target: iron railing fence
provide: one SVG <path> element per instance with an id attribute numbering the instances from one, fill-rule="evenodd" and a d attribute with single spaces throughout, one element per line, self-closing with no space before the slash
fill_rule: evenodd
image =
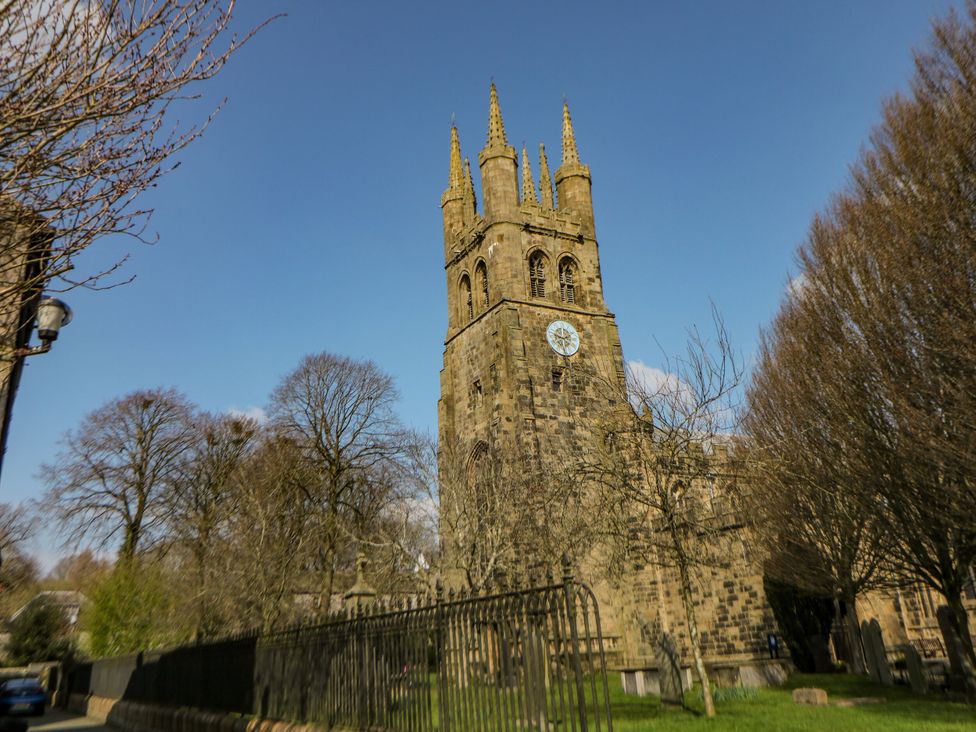
<path id="1" fill-rule="evenodd" d="M 388 604 L 380 603 L 332 618 L 323 624 L 260 635 L 252 634 L 141 655 L 121 696 L 134 701 L 226 711 L 333 727 L 425 732 L 520 732 L 527 729 L 578 732 L 612 732 L 612 728 L 599 609 L 593 593 L 567 570 L 558 582 L 551 577 L 540 586 L 482 593 L 445 593 Z M 103 695 L 97 687 L 97 661 L 90 694 Z"/>

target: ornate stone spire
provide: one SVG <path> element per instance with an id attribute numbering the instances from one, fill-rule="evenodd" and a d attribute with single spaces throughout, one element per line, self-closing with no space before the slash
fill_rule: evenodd
<path id="1" fill-rule="evenodd" d="M 522 203 L 537 203 L 538 201 L 536 197 L 534 184 L 527 151 L 523 144 L 522 153 Z"/>
<path id="2" fill-rule="evenodd" d="M 562 148 L 562 165 L 579 164 L 579 157 L 573 128 L 569 110 L 568 103 L 564 102 L 563 107 Z"/>
<path id="3" fill-rule="evenodd" d="M 456 126 L 452 125 L 451 132 L 450 166 L 449 177 L 449 190 L 460 190 L 463 185 L 463 175 L 461 151 L 458 132 Z"/>
<path id="4" fill-rule="evenodd" d="M 539 147 L 540 169 L 540 186 L 541 202 L 544 208 L 555 209 L 552 181 L 546 154 L 544 144 L 540 143 Z"/>
<path id="5" fill-rule="evenodd" d="M 464 164 L 464 182 L 463 186 L 465 214 L 469 217 L 469 220 L 473 220 L 477 210 L 477 202 L 469 160 L 465 157 Z"/>
<path id="6" fill-rule="evenodd" d="M 490 88 L 490 99 L 489 122 L 487 147 L 502 146 L 507 146 L 507 141 L 502 116 L 500 110 L 496 88 L 492 80 Z"/>

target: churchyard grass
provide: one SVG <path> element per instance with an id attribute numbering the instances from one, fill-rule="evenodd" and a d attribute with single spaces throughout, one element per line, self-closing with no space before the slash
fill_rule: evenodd
<path id="1" fill-rule="evenodd" d="M 656 697 L 638 697 L 623 694 L 618 673 L 609 675 L 614 732 L 664 732 L 672 730 L 760 730 L 764 732 L 842 732 L 847 730 L 896 732 L 963 731 L 976 731 L 976 706 L 946 701 L 937 695 L 923 697 L 915 696 L 905 687 L 882 687 L 863 678 L 850 675 L 817 675 L 795 674 L 784 687 L 757 690 L 755 696 L 717 700 L 717 717 L 705 719 L 699 691 L 694 690 L 686 694 L 687 709 L 664 709 Z M 799 687 L 818 687 L 826 690 L 830 700 L 861 697 L 885 697 L 886 703 L 843 708 L 793 705 L 791 691 Z"/>

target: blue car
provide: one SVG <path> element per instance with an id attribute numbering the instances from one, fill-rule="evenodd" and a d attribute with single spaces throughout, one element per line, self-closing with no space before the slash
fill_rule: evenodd
<path id="1" fill-rule="evenodd" d="M 7 680 L 0 684 L 0 714 L 5 715 L 27 714 L 32 715 L 43 715 L 48 701 L 47 694 L 37 678 L 18 678 Z"/>

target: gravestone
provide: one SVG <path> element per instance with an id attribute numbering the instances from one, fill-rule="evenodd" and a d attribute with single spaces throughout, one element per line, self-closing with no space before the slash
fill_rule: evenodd
<path id="1" fill-rule="evenodd" d="M 861 639 L 864 655 L 864 659 L 867 673 L 874 681 L 879 681 L 879 677 L 877 668 L 878 666 L 874 653 L 874 646 L 870 640 L 870 627 L 868 621 L 861 621 Z"/>
<path id="2" fill-rule="evenodd" d="M 684 701 L 680 658 L 672 636 L 665 632 L 660 639 L 657 656 L 660 692 L 662 704 L 668 704 L 683 705 Z"/>
<path id="3" fill-rule="evenodd" d="M 815 673 L 829 673 L 833 671 L 833 664 L 831 658 L 826 636 L 820 634 L 808 635 L 808 644 L 813 660 Z"/>
<path id="4" fill-rule="evenodd" d="M 908 679 L 913 692 L 917 694 L 926 694 L 928 690 L 928 685 L 925 673 L 920 656 L 918 652 L 913 645 L 909 644 L 904 646 L 904 655 Z"/>
<path id="5" fill-rule="evenodd" d="M 891 686 L 895 683 L 887 660 L 887 656 L 880 625 L 877 619 L 873 619 L 869 622 L 863 621 L 861 627 L 863 644 L 869 673 L 874 680 L 882 685 Z"/>

